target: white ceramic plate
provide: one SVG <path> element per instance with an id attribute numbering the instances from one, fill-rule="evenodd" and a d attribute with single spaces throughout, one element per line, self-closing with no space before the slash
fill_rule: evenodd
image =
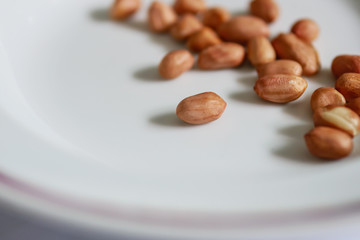
<path id="1" fill-rule="evenodd" d="M 315 19 L 321 27 L 321 35 L 315 44 L 319 51 L 324 68 L 319 75 L 309 78 L 309 88 L 302 98 L 290 104 L 279 105 L 262 102 L 251 89 L 257 76 L 251 67 L 245 66 L 238 69 L 209 72 L 194 70 L 173 81 L 162 81 L 157 74 L 156 66 L 166 52 L 183 47 L 168 36 L 149 33 L 145 22 L 149 0 L 132 21 L 116 23 L 109 20 L 106 13 L 112 1 L 94 0 L 21 0 L 11 1 L 1 0 L 0 5 L 0 194 L 3 199 L 33 211 L 86 226 L 96 226 L 96 229 L 135 233 L 139 235 L 202 236 L 206 233 L 216 236 L 265 236 L 259 229 L 267 229 L 275 236 L 284 235 L 284 229 L 301 226 L 294 234 L 305 233 L 305 222 L 319 223 L 333 218 L 345 218 L 348 212 L 357 210 L 360 205 L 360 141 L 355 139 L 355 152 L 343 161 L 323 162 L 312 157 L 307 151 L 302 137 L 312 126 L 309 98 L 313 90 L 321 86 L 332 86 L 335 82 L 329 70 L 332 59 L 340 53 L 360 54 L 359 1 L 322 0 L 312 1 L 278 0 L 282 10 L 280 19 L 271 26 L 272 33 L 286 32 L 297 19 L 307 17 Z M 222 118 L 215 122 L 200 126 L 189 126 L 178 121 L 174 112 L 179 101 L 188 96 L 206 91 L 215 91 L 227 101 L 228 106 Z M 209 0 L 209 5 L 222 5 L 237 13 L 246 12 L 248 1 Z"/>

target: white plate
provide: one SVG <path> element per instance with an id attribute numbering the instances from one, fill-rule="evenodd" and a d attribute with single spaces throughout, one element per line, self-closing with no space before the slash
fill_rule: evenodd
<path id="1" fill-rule="evenodd" d="M 238 69 L 209 72 L 194 70 L 173 81 L 162 81 L 157 75 L 156 66 L 166 52 L 183 47 L 168 36 L 148 33 L 145 21 L 148 1 L 137 16 L 128 22 L 118 23 L 107 20 L 107 10 L 112 1 L 92 0 L 27 0 L 9 1 L 0 1 L 0 161 L 1 197 L 29 210 L 98 229 L 119 232 L 126 231 L 142 235 L 201 236 L 207 233 L 225 237 L 225 232 L 231 232 L 231 236 L 259 236 L 264 233 L 257 229 L 267 229 L 278 236 L 285 232 L 277 230 L 311 221 L 318 223 L 324 221 L 324 217 L 345 217 L 347 212 L 357 210 L 360 205 L 360 159 L 360 139 L 355 139 L 356 148 L 351 156 L 341 161 L 323 162 L 312 157 L 306 150 L 303 136 L 312 126 L 309 98 L 313 90 L 321 86 L 332 86 L 335 82 L 329 70 L 332 59 L 340 53 L 360 54 L 359 1 L 324 0 L 320 1 L 277 0 L 282 10 L 280 19 L 270 27 L 273 35 L 285 31 L 299 18 L 311 17 L 321 25 L 321 35 L 315 44 L 320 53 L 323 69 L 319 75 L 309 78 L 309 88 L 302 98 L 290 104 L 279 105 L 262 102 L 252 90 L 256 74 L 248 65 Z M 228 106 L 222 118 L 215 122 L 201 126 L 188 126 L 178 121 L 174 113 L 177 103 L 185 97 L 205 91 L 215 91 L 227 101 Z M 211 0 L 208 5 L 222 5 L 238 13 L 246 11 L 248 1 Z"/>

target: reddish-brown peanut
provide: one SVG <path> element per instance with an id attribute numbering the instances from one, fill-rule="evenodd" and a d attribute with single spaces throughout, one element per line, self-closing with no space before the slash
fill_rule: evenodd
<path id="1" fill-rule="evenodd" d="M 258 36 L 251 39 L 249 41 L 247 45 L 248 53 L 248 58 L 252 65 L 256 66 L 259 65 L 269 63 L 275 61 L 276 57 L 276 55 L 275 51 L 270 42 L 267 38 L 262 36 Z"/>
<path id="2" fill-rule="evenodd" d="M 342 74 L 347 73 L 360 73 L 360 55 L 340 55 L 335 58 L 332 63 L 332 71 L 335 77 L 337 78 L 341 76 Z"/>
<path id="3" fill-rule="evenodd" d="M 305 91 L 308 85 L 306 80 L 301 77 L 292 75 L 287 75 L 280 74 L 276 75 L 271 75 L 265 76 L 256 81 L 254 88 L 257 95 L 261 98 L 268 101 L 276 103 L 287 103 L 295 100 L 299 98 Z"/>
<path id="4" fill-rule="evenodd" d="M 287 60 L 283 59 L 285 60 L 277 60 L 266 64 L 260 65 L 256 68 L 259 78 L 268 75 L 282 74 L 289 75 L 301 76 L 302 74 L 302 69 L 301 65 L 297 62 L 292 60 Z"/>
<path id="5" fill-rule="evenodd" d="M 312 95 L 311 100 L 311 107 L 314 112 L 317 108 L 322 108 L 331 105 L 345 105 L 346 101 L 343 95 L 335 89 L 330 87 L 321 87 L 316 90 Z"/>
<path id="6" fill-rule="evenodd" d="M 353 141 L 351 137 L 347 134 L 339 130 L 333 128 L 327 127 L 316 127 L 305 135 L 305 139 L 307 147 L 310 153 L 317 157 L 325 159 L 334 160 L 340 159 L 346 157 L 352 152 L 353 148 Z"/>
<path id="7" fill-rule="evenodd" d="M 173 37 L 178 40 L 184 40 L 186 39 L 193 34 L 199 31 L 203 28 L 203 25 L 194 15 L 190 14 L 186 14 L 180 18 L 172 27 L 170 32 Z"/>
<path id="8" fill-rule="evenodd" d="M 253 0 L 250 5 L 250 8 L 251 14 L 260 18 L 269 23 L 274 21 L 278 18 L 279 14 L 279 8 L 277 4 L 274 0 Z"/>
<path id="9" fill-rule="evenodd" d="M 342 93 L 346 100 L 349 101 L 354 98 L 360 97 L 360 73 L 344 73 L 344 74 L 340 76 L 336 82 L 335 87 L 340 93 Z"/>
<path id="10" fill-rule="evenodd" d="M 174 10 L 168 5 L 164 3 L 158 1 L 154 1 L 151 5 L 148 11 L 148 22 L 150 29 L 154 32 L 164 32 L 169 30 L 176 21 L 177 20 L 177 16 Z"/>
<path id="11" fill-rule="evenodd" d="M 174 7 L 175 11 L 179 14 L 183 14 L 188 13 L 195 14 L 204 11 L 206 8 L 206 4 L 204 0 L 176 0 Z"/>
<path id="12" fill-rule="evenodd" d="M 355 98 L 349 101 L 346 105 L 347 107 L 351 109 L 360 116 L 360 96 L 359 98 Z"/>
<path id="13" fill-rule="evenodd" d="M 203 24 L 206 26 L 216 29 L 222 24 L 226 22 L 231 18 L 231 14 L 225 9 L 221 7 L 216 7 L 208 9 L 203 13 Z"/>
<path id="14" fill-rule="evenodd" d="M 226 103 L 220 96 L 215 93 L 211 92 L 207 92 L 199 94 L 183 99 L 178 105 L 176 111 L 177 116 L 182 120 L 187 123 L 192 124 L 204 124 L 216 120 L 221 117 L 226 107 Z"/>
<path id="15" fill-rule="evenodd" d="M 167 54 L 162 60 L 159 66 L 159 72 L 162 77 L 166 79 L 173 79 L 179 76 L 183 73 L 189 70 L 193 67 L 194 63 L 194 58 L 191 53 L 187 50 L 176 50 Z"/>
<path id="16" fill-rule="evenodd" d="M 222 42 L 215 31 L 208 27 L 204 27 L 203 29 L 195 33 L 189 37 L 186 44 L 188 49 L 189 49 L 194 52 L 199 52 L 211 46 L 216 45 Z"/>
<path id="17" fill-rule="evenodd" d="M 314 20 L 308 19 L 302 19 L 298 21 L 292 26 L 291 31 L 293 33 L 298 37 L 303 40 L 307 42 L 311 42 L 315 40 L 318 36 L 320 31 L 320 29 L 316 22 Z"/>
<path id="18" fill-rule="evenodd" d="M 245 43 L 247 43 L 250 39 L 255 37 L 260 36 L 268 37 L 270 33 L 267 24 L 261 19 L 257 17 L 253 16 L 238 16 L 240 17 L 235 17 L 226 22 L 219 26 L 218 31 L 219 36 L 226 41 Z"/>
<path id="19" fill-rule="evenodd" d="M 217 45 L 210 47 L 202 51 L 199 56 L 198 61 L 198 68 L 205 70 L 213 70 L 218 69 L 231 68 L 239 66 L 244 61 L 245 55 L 245 51 L 244 47 L 239 44 L 233 43 L 222 43 Z"/>

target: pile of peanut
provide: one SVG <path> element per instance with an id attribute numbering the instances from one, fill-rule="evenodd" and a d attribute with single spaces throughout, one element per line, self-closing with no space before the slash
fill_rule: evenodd
<path id="1" fill-rule="evenodd" d="M 160 1 L 153 1 L 148 10 L 148 23 L 151 31 L 157 33 L 169 32 L 175 40 L 186 42 L 186 49 L 172 51 L 163 58 L 159 65 L 159 74 L 165 79 L 174 79 L 193 68 L 195 64 L 195 58 L 193 53 L 198 53 L 197 68 L 204 70 L 213 70 L 238 67 L 244 62 L 246 55 L 251 64 L 256 68 L 258 75 L 254 88 L 257 95 L 264 100 L 276 103 L 287 103 L 295 100 L 302 96 L 308 85 L 306 80 L 301 75 L 308 76 L 317 74 L 320 70 L 320 63 L 319 56 L 312 43 L 319 35 L 319 26 L 312 19 L 301 19 L 294 24 L 289 33 L 282 33 L 270 41 L 269 37 L 270 33 L 268 25 L 277 19 L 279 15 L 279 8 L 275 0 L 253 0 L 250 4 L 250 15 L 232 16 L 227 9 L 220 7 L 208 8 L 204 0 L 175 0 L 173 7 Z M 339 159 L 351 154 L 353 147 L 353 138 L 360 133 L 360 55 L 341 55 L 334 59 L 332 65 L 332 71 L 337 80 L 334 88 L 330 87 L 319 88 L 313 94 L 311 100 L 311 106 L 314 112 L 313 117 L 315 128 L 305 135 L 305 141 L 310 152 L 317 157 L 327 159 Z M 185 98 L 177 106 L 176 113 L 179 118 L 188 124 L 204 124 L 220 118 L 228 104 L 214 92 L 206 92 Z M 141 6 L 141 0 L 116 0 L 111 8 L 110 15 L 115 20 L 123 20 L 128 18 L 138 11 Z"/>

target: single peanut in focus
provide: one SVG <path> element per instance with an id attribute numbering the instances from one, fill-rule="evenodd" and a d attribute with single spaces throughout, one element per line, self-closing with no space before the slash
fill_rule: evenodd
<path id="1" fill-rule="evenodd" d="M 346 101 L 343 95 L 335 89 L 330 87 L 321 87 L 316 90 L 312 95 L 311 100 L 311 107 L 314 112 L 317 108 L 322 108 L 331 105 L 345 105 Z"/>
<path id="2" fill-rule="evenodd" d="M 300 39 L 294 34 L 290 33 L 291 34 L 281 34 L 272 41 L 273 46 L 276 52 L 278 57 L 282 59 L 288 59 L 296 61 L 302 66 L 304 75 L 309 76 L 316 74 L 320 68 L 319 58 L 317 52 L 311 44 L 305 42 Z"/>
<path id="3" fill-rule="evenodd" d="M 158 1 L 154 1 L 151 5 L 148 12 L 148 22 L 150 29 L 154 32 L 165 32 L 169 30 L 175 23 L 177 20 L 177 16 L 174 10 L 168 5 L 164 3 Z"/>
<path id="4" fill-rule="evenodd" d="M 269 23 L 274 21 L 278 18 L 279 14 L 279 8 L 277 4 L 274 0 L 253 0 L 250 5 L 250 8 L 251 14 L 260 18 Z"/>
<path id="5" fill-rule="evenodd" d="M 204 0 L 176 0 L 174 6 L 175 11 L 179 14 L 186 14 L 184 13 L 196 14 L 205 10 L 206 10 L 206 4 Z"/>
<path id="6" fill-rule="evenodd" d="M 195 61 L 193 55 L 187 50 L 176 50 L 167 54 L 162 60 L 159 66 L 159 72 L 162 77 L 166 79 L 173 79 L 179 76 L 183 73 L 189 70 L 193 67 Z"/>
<path id="7" fill-rule="evenodd" d="M 352 152 L 353 148 L 353 141 L 351 137 L 347 134 L 339 130 L 333 128 L 327 127 L 316 127 L 305 135 L 305 139 L 307 147 L 311 154 L 317 157 L 325 159 L 335 160 L 343 158 L 347 156 Z"/>
<path id="8" fill-rule="evenodd" d="M 270 33 L 269 28 L 265 22 L 261 19 L 257 17 L 253 16 L 238 16 L 240 17 L 235 17 L 226 22 L 219 26 L 218 31 L 217 29 L 219 35 L 223 40 L 228 41 L 234 42 L 247 43 L 250 39 L 255 37 L 260 36 L 268 37 Z"/>
<path id="9" fill-rule="evenodd" d="M 310 19 L 301 19 L 295 23 L 291 29 L 291 32 L 295 34 L 296 36 L 305 41 L 310 43 L 315 40 L 318 36 L 320 31 L 320 29 L 316 22 Z"/>
<path id="10" fill-rule="evenodd" d="M 139 9 L 141 5 L 141 1 L 139 0 L 115 0 L 115 1 L 110 11 L 110 15 L 112 19 L 119 20 L 123 20 L 129 17 L 139 10 Z"/>
<path id="11" fill-rule="evenodd" d="M 349 101 L 346 105 L 346 107 L 350 108 L 351 109 L 360 116 L 360 97 L 358 98 L 356 98 Z"/>
<path id="12" fill-rule="evenodd" d="M 261 98 L 268 101 L 276 103 L 287 103 L 295 100 L 299 98 L 305 91 L 308 85 L 306 80 L 299 76 L 278 74 L 276 75 L 269 75 L 262 77 L 257 80 L 255 84 L 254 89 L 257 95 Z"/>
<path id="13" fill-rule="evenodd" d="M 225 101 L 219 96 L 215 93 L 211 92 L 207 92 L 199 94 L 183 99 L 178 105 L 176 111 L 177 116 L 182 120 L 190 124 L 204 124 L 216 120 L 221 117 L 227 105 Z"/>
<path id="14" fill-rule="evenodd" d="M 198 68 L 205 70 L 213 70 L 218 69 L 231 68 L 239 66 L 244 61 L 245 55 L 245 51 L 244 47 L 239 44 L 233 43 L 222 43 L 217 45 L 210 47 L 202 51 L 199 56 L 198 61 Z"/>
<path id="15" fill-rule="evenodd" d="M 225 9 L 221 7 L 216 7 L 208 9 L 203 13 L 203 24 L 206 26 L 216 29 L 222 24 L 226 22 L 231 18 L 231 14 Z"/>
<path id="16" fill-rule="evenodd" d="M 360 131 L 360 117 L 353 111 L 349 108 L 342 106 L 331 105 L 323 108 L 318 108 L 314 113 L 313 118 L 315 126 L 326 126 L 336 128 L 343 131 L 347 133 L 351 136 L 354 137 L 358 135 Z"/>
<path id="17" fill-rule="evenodd" d="M 292 60 L 277 60 L 266 64 L 260 65 L 256 68 L 259 78 L 260 78 L 267 75 L 272 75 L 279 74 L 292 75 L 301 76 L 302 74 L 302 69 L 301 65 L 297 62 Z"/>
<path id="18" fill-rule="evenodd" d="M 344 73 L 344 74 L 340 76 L 336 82 L 335 87 L 340 93 L 342 93 L 346 100 L 349 101 L 354 98 L 360 97 L 360 73 Z"/>
<path id="19" fill-rule="evenodd" d="M 360 55 L 340 55 L 335 58 L 332 63 L 332 71 L 335 77 L 337 78 L 341 76 L 342 74 L 347 73 L 360 73 Z"/>
<path id="20" fill-rule="evenodd" d="M 190 14 L 184 14 L 173 26 L 170 32 L 173 37 L 178 40 L 184 40 L 186 39 L 193 34 L 199 31 L 203 28 L 203 25 L 194 15 Z"/>
<path id="21" fill-rule="evenodd" d="M 189 49 L 194 52 L 199 52 L 211 46 L 218 44 L 222 42 L 221 40 L 218 36 L 215 31 L 210 28 L 206 27 L 203 28 L 203 29 L 195 33 L 189 37 L 186 44 L 188 49 Z"/>
<path id="22" fill-rule="evenodd" d="M 262 36 L 258 36 L 251 39 L 249 41 L 247 45 L 248 51 L 248 58 L 252 65 L 256 66 L 259 65 L 269 63 L 275 61 L 276 57 L 276 55 L 275 51 L 270 42 L 267 38 Z"/>

